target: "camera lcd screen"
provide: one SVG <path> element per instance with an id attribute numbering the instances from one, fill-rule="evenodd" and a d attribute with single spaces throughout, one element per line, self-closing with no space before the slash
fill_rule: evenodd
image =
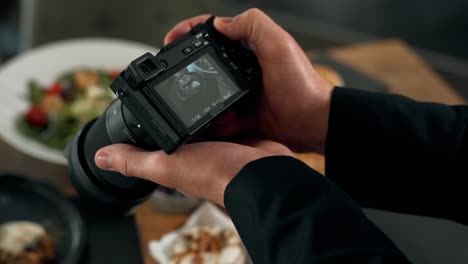
<path id="1" fill-rule="evenodd" d="M 237 86 L 209 54 L 205 54 L 196 60 L 156 86 L 156 91 L 164 100 L 182 121 L 189 128 L 209 113 L 214 108 L 228 99 L 241 89 Z"/>

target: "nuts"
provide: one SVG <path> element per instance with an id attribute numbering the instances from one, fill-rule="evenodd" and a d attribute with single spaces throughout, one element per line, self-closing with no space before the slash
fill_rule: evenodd
<path id="1" fill-rule="evenodd" d="M 241 249 L 241 241 L 233 229 L 222 229 L 218 227 L 204 226 L 202 227 L 195 228 L 186 233 L 181 234 L 179 238 L 175 243 L 172 250 L 173 262 L 175 264 L 187 263 L 202 264 L 208 263 L 231 264 L 241 263 L 245 257 Z"/>

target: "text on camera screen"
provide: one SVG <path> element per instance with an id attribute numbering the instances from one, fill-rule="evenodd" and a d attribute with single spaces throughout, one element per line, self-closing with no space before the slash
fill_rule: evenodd
<path id="1" fill-rule="evenodd" d="M 221 104 L 237 92 L 240 91 L 239 87 L 232 81 L 224 71 L 209 54 L 205 54 L 195 61 L 173 75 L 156 86 L 156 91 L 183 122 L 189 128 L 206 115 L 219 104 Z"/>

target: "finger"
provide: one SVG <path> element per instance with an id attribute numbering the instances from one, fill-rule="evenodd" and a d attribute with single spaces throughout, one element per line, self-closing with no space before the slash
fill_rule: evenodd
<path id="1" fill-rule="evenodd" d="M 283 145 L 279 143 L 269 140 L 249 139 L 245 139 L 240 142 L 239 143 L 259 149 L 260 149 L 270 154 L 275 155 L 285 155 L 294 156 L 293 152 L 290 149 Z"/>
<path id="2" fill-rule="evenodd" d="M 165 186 L 172 187 L 172 185 L 167 176 L 168 171 L 167 169 L 171 161 L 163 151 L 156 151 L 152 152 L 141 149 L 132 145 L 122 144 L 114 144 L 100 149 L 95 156 L 96 165 L 103 170 L 110 170 L 115 171 L 127 176 L 132 176 L 149 180 L 161 184 Z"/>
<path id="3" fill-rule="evenodd" d="M 164 45 L 166 45 L 175 40 L 175 39 L 188 32 L 197 24 L 205 22 L 211 15 L 205 14 L 204 15 L 200 15 L 183 21 L 179 23 L 170 30 L 166 35 L 164 41 Z"/>
<path id="4" fill-rule="evenodd" d="M 217 18 L 214 22 L 215 28 L 228 37 L 235 40 L 245 40 L 251 43 L 256 48 L 256 52 L 260 52 L 262 54 L 267 54 L 267 51 L 262 51 L 265 47 L 274 46 L 280 41 L 288 42 L 285 38 L 290 38 L 289 34 L 285 31 L 263 12 L 258 9 L 254 8 L 246 11 L 232 19 L 226 18 Z M 274 53 L 276 57 L 278 53 Z"/>

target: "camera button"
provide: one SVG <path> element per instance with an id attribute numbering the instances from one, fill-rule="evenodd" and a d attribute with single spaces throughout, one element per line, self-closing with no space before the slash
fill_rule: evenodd
<path id="1" fill-rule="evenodd" d="M 230 66 L 235 70 L 239 69 L 238 68 L 238 66 L 232 62 L 231 61 Z"/>
<path id="2" fill-rule="evenodd" d="M 116 93 L 117 97 L 124 97 L 125 95 L 125 94 L 122 90 L 118 90 Z"/>
<path id="3" fill-rule="evenodd" d="M 187 54 L 193 51 L 193 48 L 190 46 L 189 46 L 185 48 L 184 47 L 183 52 L 185 54 Z"/>
<path id="4" fill-rule="evenodd" d="M 206 33 L 204 36 L 205 39 L 209 41 L 213 40 L 212 39 L 212 36 L 211 38 L 210 34 Z"/>
<path id="5" fill-rule="evenodd" d="M 200 48 L 198 47 L 202 46 L 203 43 L 199 40 L 197 41 L 192 45 L 196 48 Z"/>

